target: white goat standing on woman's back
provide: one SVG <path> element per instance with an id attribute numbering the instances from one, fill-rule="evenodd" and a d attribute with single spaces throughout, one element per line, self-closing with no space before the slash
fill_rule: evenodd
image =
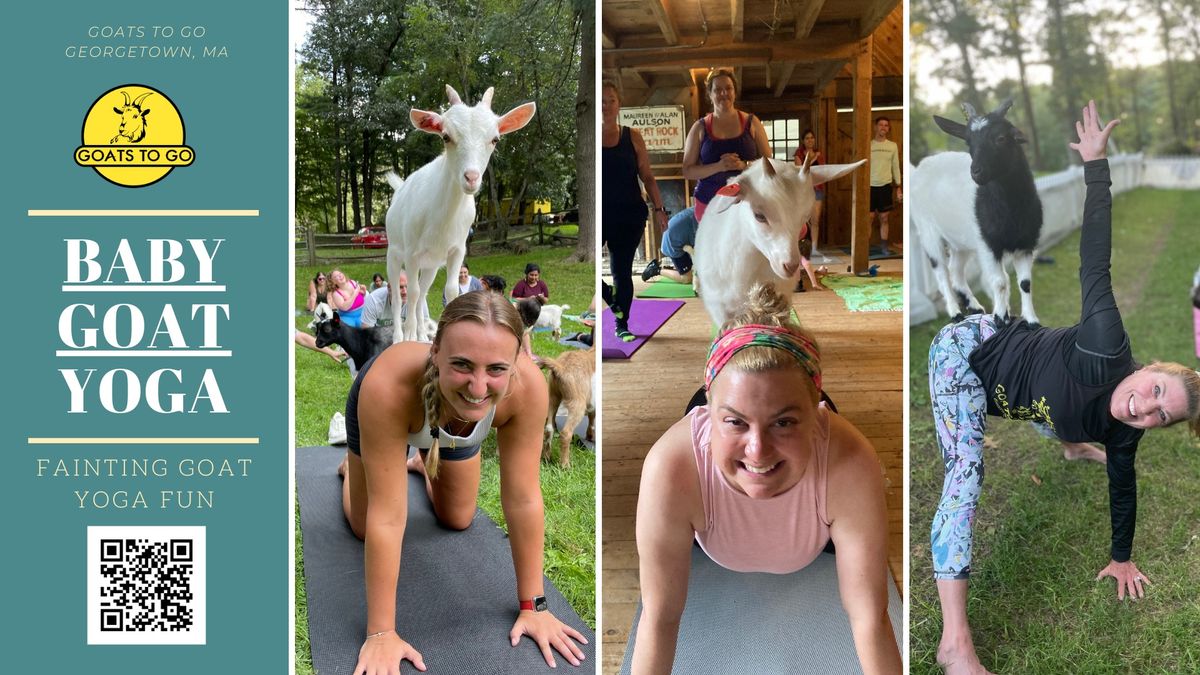
<path id="1" fill-rule="evenodd" d="M 387 264 L 388 278 L 395 279 L 403 269 L 408 272 L 413 298 L 407 317 L 401 318 L 402 301 L 392 297 L 394 325 L 404 327 L 394 333 L 394 341 L 432 341 L 427 296 L 438 269 L 444 264 L 448 270 L 459 270 L 465 257 L 467 236 L 475 216 L 474 196 L 482 185 L 481 179 L 501 135 L 522 129 L 536 112 L 536 103 L 526 103 L 499 117 L 490 110 L 494 88 L 488 88 L 476 106 L 466 106 L 452 87 L 447 85 L 446 90 L 451 106 L 443 115 L 413 108 L 409 117 L 418 130 L 442 136 L 445 152 L 403 180 L 391 172 L 386 178 L 396 191 L 386 215 L 388 243 Z M 448 274 L 444 291 L 447 303 L 459 295 L 457 276 Z"/>
<path id="2" fill-rule="evenodd" d="M 801 263 L 799 247 L 800 232 L 812 211 L 815 200 L 813 184 L 827 182 L 851 172 L 866 162 L 809 166 L 808 161 L 800 168 L 789 162 L 761 158 L 753 162 L 714 197 L 707 209 L 696 233 L 695 260 L 696 274 L 702 285 L 701 297 L 715 325 L 720 326 L 737 313 L 756 283 L 772 284 L 781 296 L 790 297 Z"/>
<path id="3" fill-rule="evenodd" d="M 935 274 L 948 313 L 956 322 L 965 314 L 984 312 L 966 281 L 965 267 L 973 254 L 980 260 L 981 277 L 992 299 L 994 315 L 1002 322 L 1009 321 L 1009 279 L 1004 262 L 1010 259 L 1017 274 L 1022 302 L 1022 318 L 1033 325 L 1039 323 L 1032 302 L 1032 266 L 1043 223 L 1042 207 L 1028 162 L 1020 146 L 1026 138 L 1004 117 L 1012 104 L 1011 98 L 994 111 L 980 116 L 970 104 L 961 105 L 968 122 L 964 125 L 935 115 L 934 120 L 944 132 L 966 141 L 970 152 L 942 152 L 924 159 L 912 173 L 910 196 L 913 204 L 912 219 Z"/>

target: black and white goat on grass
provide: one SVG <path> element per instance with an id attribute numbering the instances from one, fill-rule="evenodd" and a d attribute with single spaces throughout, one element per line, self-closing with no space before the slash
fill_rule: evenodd
<path id="1" fill-rule="evenodd" d="M 1042 228 L 1043 213 L 1033 176 L 1021 145 L 1026 142 L 1024 135 L 1005 117 L 1012 104 L 1011 98 L 994 111 L 980 116 L 967 102 L 961 105 L 967 120 L 965 125 L 934 115 L 934 120 L 944 132 L 967 142 L 969 153 L 943 152 L 924 159 L 913 172 L 911 181 L 912 219 L 935 274 L 948 314 L 956 321 L 966 314 L 984 312 L 966 281 L 965 268 L 973 254 L 979 258 L 982 280 L 992 301 L 992 312 L 1001 322 L 1009 322 L 1009 280 L 1004 261 L 1009 260 L 1016 272 L 1021 292 L 1021 318 L 1032 324 L 1039 324 L 1032 302 L 1032 267 Z"/>

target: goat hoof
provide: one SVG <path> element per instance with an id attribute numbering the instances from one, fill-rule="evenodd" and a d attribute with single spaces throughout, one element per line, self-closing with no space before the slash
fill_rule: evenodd
<path id="1" fill-rule="evenodd" d="M 966 311 L 966 315 L 973 315 L 984 314 L 985 310 L 981 307 L 968 307 Z"/>
<path id="2" fill-rule="evenodd" d="M 964 320 L 965 318 L 964 314 L 960 312 L 954 315 L 950 318 L 951 323 L 958 323 Z"/>
<path id="3" fill-rule="evenodd" d="M 1032 328 L 1036 329 L 1041 328 L 1041 324 L 1039 322 L 1033 321 L 1035 322 L 1027 322 L 1028 325 Z"/>

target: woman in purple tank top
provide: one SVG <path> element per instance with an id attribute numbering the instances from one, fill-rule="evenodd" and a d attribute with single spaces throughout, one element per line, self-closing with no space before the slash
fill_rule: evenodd
<path id="1" fill-rule="evenodd" d="M 714 111 L 696 122 L 690 130 L 685 142 L 683 172 L 684 178 L 697 182 L 694 192 L 696 219 L 700 220 L 708 203 L 719 189 L 732 177 L 743 171 L 749 162 L 772 154 L 762 123 L 755 116 L 735 109 L 736 83 L 733 72 L 727 69 L 709 71 L 705 84 Z"/>
<path id="2" fill-rule="evenodd" d="M 717 563 L 737 571 L 790 572 L 814 560 L 829 541 L 835 544 L 841 597 L 850 620 L 857 655 L 864 674 L 900 673 L 902 664 L 888 612 L 887 520 L 881 472 L 872 444 L 848 422 L 819 404 L 821 384 L 820 355 L 813 337 L 790 318 L 790 302 L 769 286 L 757 285 L 741 314 L 726 324 L 710 350 L 706 368 L 707 405 L 696 408 L 664 434 L 648 453 L 642 472 L 637 509 L 636 531 L 643 609 L 637 631 L 632 664 L 633 675 L 671 672 L 686 597 L 693 539 Z M 757 626 L 730 626 L 731 630 L 757 631 Z"/>

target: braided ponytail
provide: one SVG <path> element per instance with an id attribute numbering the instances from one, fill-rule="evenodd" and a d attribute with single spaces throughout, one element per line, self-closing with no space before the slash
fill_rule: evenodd
<path id="1" fill-rule="evenodd" d="M 425 461 L 426 471 L 430 479 L 436 479 L 440 452 L 439 432 L 438 422 L 441 416 L 442 398 L 438 384 L 438 376 L 439 372 L 431 353 L 427 361 L 421 393 L 426 423 L 429 427 L 432 443 Z"/>

